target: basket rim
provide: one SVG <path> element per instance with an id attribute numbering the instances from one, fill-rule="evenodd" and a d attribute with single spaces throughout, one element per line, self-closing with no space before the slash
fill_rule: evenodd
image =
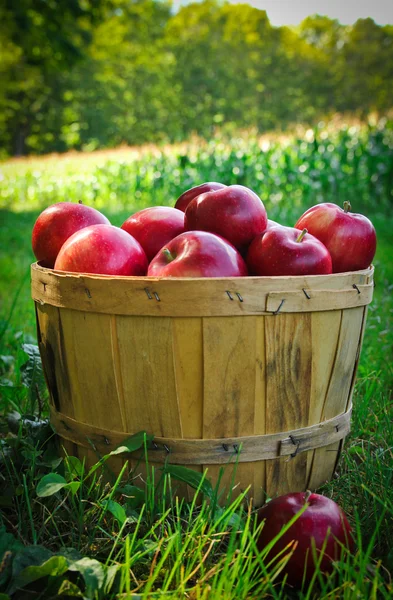
<path id="1" fill-rule="evenodd" d="M 61 279 L 68 278 L 106 281 L 108 280 L 141 282 L 145 281 L 150 283 L 150 284 L 163 281 L 176 283 L 189 282 L 229 282 L 250 281 L 257 282 L 270 281 L 275 282 L 304 279 L 311 282 L 319 282 L 326 281 L 327 278 L 337 278 L 337 282 L 349 276 L 363 276 L 372 277 L 375 269 L 373 263 L 365 269 L 328 274 L 314 275 L 282 276 L 253 276 L 231 277 L 168 277 L 146 276 L 117 276 L 101 274 L 95 274 L 80 272 L 75 272 L 56 270 L 52 268 L 45 267 L 38 261 L 31 263 L 31 270 L 40 273 L 51 275 Z"/>

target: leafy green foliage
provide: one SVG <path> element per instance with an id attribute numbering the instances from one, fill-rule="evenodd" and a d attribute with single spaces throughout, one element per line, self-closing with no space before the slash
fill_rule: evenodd
<path id="1" fill-rule="evenodd" d="M 295 136 L 260 138 L 254 135 L 226 139 L 222 137 L 167 149 L 151 148 L 145 153 L 119 152 L 110 157 L 99 154 L 80 157 L 5 164 L 0 185 L 1 211 L 0 260 L 0 302 L 2 307 L 0 353 L 0 484 L 0 599 L 76 597 L 92 600 L 120 600 L 126 597 L 167 599 L 188 597 L 200 600 L 273 598 L 277 600 L 349 598 L 388 600 L 393 596 L 388 571 L 393 571 L 390 531 L 393 512 L 392 417 L 393 362 L 389 359 L 393 345 L 393 305 L 391 291 L 393 285 L 391 196 L 393 159 L 392 123 L 382 120 L 374 126 L 335 126 L 329 123 Z M 356 535 L 357 549 L 353 557 L 345 553 L 328 580 L 318 574 L 314 582 L 297 595 L 279 581 L 279 572 L 288 557 L 289 548 L 277 565 L 269 565 L 265 553 L 256 553 L 256 519 L 244 496 L 234 501 L 212 488 L 208 478 L 182 467 L 166 465 L 163 471 L 148 468 L 144 484 L 125 468 L 119 478 L 110 472 L 111 459 L 127 461 L 127 451 L 140 449 L 143 462 L 150 439 L 143 431 L 123 442 L 119 448 L 89 468 L 77 457 L 61 455 L 46 415 L 46 395 L 40 390 L 41 400 L 30 396 L 31 385 L 40 371 L 36 346 L 26 354 L 23 344 L 35 346 L 35 318 L 28 280 L 28 264 L 33 260 L 30 245 L 31 229 L 40 209 L 59 199 L 80 200 L 108 211 L 111 221 L 118 225 L 135 209 L 154 204 L 172 204 L 184 189 L 210 179 L 248 185 L 262 196 L 270 217 L 291 225 L 302 211 L 318 200 L 351 200 L 355 211 L 363 209 L 376 225 L 378 240 L 375 295 L 370 309 L 355 391 L 352 429 L 335 478 L 320 490 L 340 503 L 348 515 Z M 171 495 L 177 484 L 199 490 L 187 503 Z M 333 47 L 336 29 L 329 34 Z"/>
<path id="2" fill-rule="evenodd" d="M 133 211 L 148 205 L 173 205 L 176 199 L 185 189 L 205 181 L 217 181 L 227 184 L 241 184 L 252 188 L 263 200 L 270 217 L 287 224 L 293 224 L 301 212 L 316 202 L 327 201 L 342 204 L 346 200 L 352 202 L 352 211 L 383 209 L 390 207 L 393 196 L 393 123 L 382 118 L 376 125 L 349 125 L 342 123 L 337 127 L 333 122 L 321 122 L 318 127 L 281 139 L 274 136 L 264 140 L 251 133 L 240 137 L 215 137 L 208 142 L 190 143 L 186 146 L 152 151 L 148 149 L 141 153 L 125 152 L 112 157 L 83 155 L 83 161 L 64 159 L 53 168 L 52 160 L 39 163 L 11 164 L 3 166 L 3 178 L 0 182 L 0 207 L 23 211 L 27 209 L 40 209 L 60 201 L 81 201 L 104 211 Z M 115 221 L 121 223 L 119 214 Z"/>
<path id="3" fill-rule="evenodd" d="M 364 115 L 374 110 L 384 113 L 392 108 L 393 26 L 380 26 L 370 19 L 359 20 L 350 28 L 326 17 L 308 17 L 298 28 L 272 27 L 264 11 L 245 4 L 224 3 L 219 0 L 206 0 L 185 6 L 173 15 L 170 2 L 161 0 L 122 0 L 68 1 L 20 0 L 16 6 L 8 0 L 0 8 L 0 49 L 2 54 L 0 100 L 1 145 L 7 155 L 111 147 L 121 144 L 184 140 L 194 133 L 210 138 L 217 127 L 226 130 L 254 127 L 261 131 L 301 122 L 314 123 L 323 115 L 338 111 L 357 111 Z"/>
<path id="4" fill-rule="evenodd" d="M 163 470 L 165 474 L 170 476 L 175 479 L 183 482 L 189 485 L 194 489 L 204 494 L 208 499 L 213 499 L 214 493 L 211 483 L 206 477 L 206 474 L 199 473 L 188 468 L 176 465 L 166 464 Z"/>

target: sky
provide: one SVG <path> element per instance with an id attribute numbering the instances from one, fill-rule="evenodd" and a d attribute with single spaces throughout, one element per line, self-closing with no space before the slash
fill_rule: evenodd
<path id="1" fill-rule="evenodd" d="M 228 0 L 232 3 L 247 3 L 257 8 L 265 10 L 271 23 L 276 26 L 285 25 L 297 25 L 306 17 L 313 14 L 319 14 L 328 16 L 333 19 L 337 19 L 343 24 L 353 24 L 357 19 L 371 17 L 377 24 L 393 24 L 393 0 Z M 174 10 L 178 9 L 182 5 L 190 4 L 192 0 L 173 0 Z"/>

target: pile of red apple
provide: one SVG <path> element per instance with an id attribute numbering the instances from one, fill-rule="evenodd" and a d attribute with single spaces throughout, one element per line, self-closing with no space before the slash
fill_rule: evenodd
<path id="1" fill-rule="evenodd" d="M 220 183 L 208 182 L 185 191 L 177 200 L 174 208 L 160 206 L 143 209 L 129 217 L 120 228 L 111 225 L 106 217 L 96 209 L 79 204 L 66 202 L 53 205 L 43 211 L 34 225 L 32 236 L 33 252 L 43 266 L 65 271 L 113 275 L 171 277 L 212 277 L 310 275 L 337 273 L 367 268 L 371 264 L 376 248 L 376 234 L 372 223 L 363 215 L 352 213 L 348 202 L 344 202 L 344 210 L 332 203 L 318 204 L 306 211 L 292 228 L 268 220 L 266 210 L 260 198 L 249 188 L 238 185 L 226 186 Z"/>

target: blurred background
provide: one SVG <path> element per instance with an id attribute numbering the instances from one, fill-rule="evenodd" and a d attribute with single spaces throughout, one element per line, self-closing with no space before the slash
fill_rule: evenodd
<path id="1" fill-rule="evenodd" d="M 300 123 L 314 125 L 337 114 L 362 120 L 388 115 L 393 103 L 393 24 L 393 6 L 384 0 L 364 2 L 354 0 L 330 1 L 253 0 L 242 4 L 212 0 L 191 3 L 185 0 L 31 0 L 1 0 L 0 8 L 0 157 L 107 148 L 123 145 L 184 141 L 195 135 L 208 139 L 218 131 L 230 134 L 236 130 L 253 130 L 259 133 L 274 130 L 284 131 Z M 318 11 L 321 15 L 307 16 Z"/>

